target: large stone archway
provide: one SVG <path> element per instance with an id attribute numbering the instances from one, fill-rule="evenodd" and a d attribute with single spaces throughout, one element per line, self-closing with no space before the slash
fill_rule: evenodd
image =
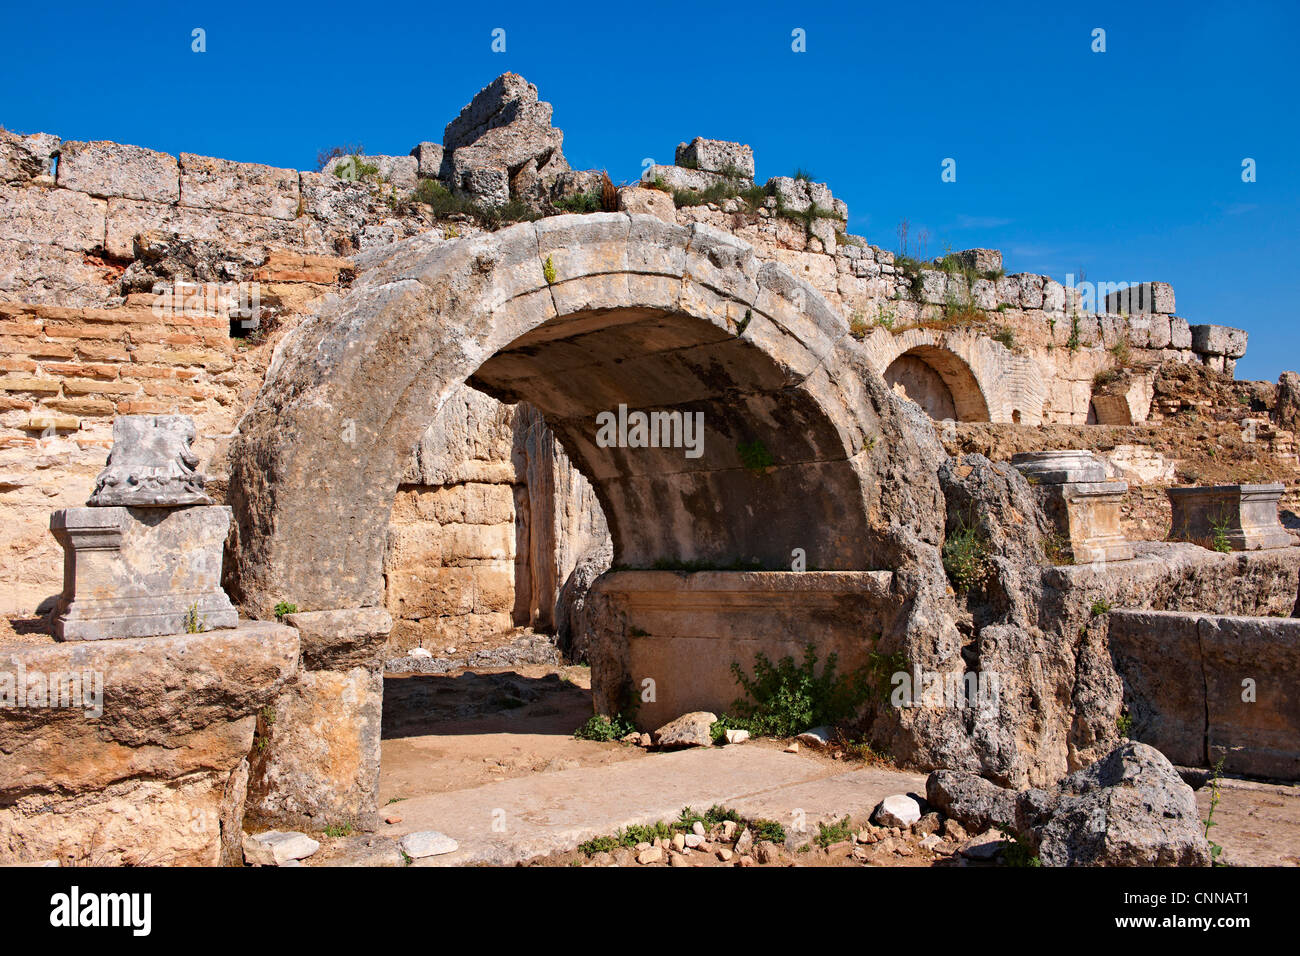
<path id="1" fill-rule="evenodd" d="M 228 586 L 249 614 L 266 618 L 282 600 L 311 613 L 295 615 L 315 659 L 278 708 L 293 715 L 305 741 L 280 721 L 273 733 L 287 735 L 253 766 L 253 806 L 276 816 L 364 815 L 377 780 L 380 674 L 357 650 L 375 642 L 387 519 L 409 454 L 450 393 L 465 381 L 508 402 L 525 400 L 542 411 L 571 458 L 596 489 L 613 537 L 615 568 L 790 570 L 796 548 L 814 575 L 734 576 L 709 588 L 763 594 L 775 612 L 749 615 L 754 627 L 778 632 L 769 650 L 814 639 L 799 609 L 819 620 L 835 607 L 835 633 L 819 642 L 861 663 L 881 634 L 906 627 L 907 603 L 890 572 L 915 563 L 918 546 L 936 547 L 943 535 L 943 498 L 935 476 L 937 448 L 923 417 L 895 400 L 838 313 L 778 264 L 757 262 L 749 246 L 708 226 L 677 227 L 643 215 L 599 214 L 554 218 L 463 241 L 420 236 L 360 259 L 354 287 L 296 328 L 279 346 L 266 380 L 231 447 L 230 494 L 238 531 Z M 602 447 L 596 415 L 627 410 L 703 416 L 703 444 L 697 456 L 680 447 Z M 626 646 L 642 630 L 623 615 L 615 644 L 593 655 L 593 687 L 606 708 L 636 665 Z M 656 663 L 708 649 L 692 637 L 642 658 Z M 336 754 L 361 755 L 336 780 Z M 663 584 L 633 581 L 639 594 Z M 738 657 L 765 645 L 740 644 Z"/>
<path id="2" fill-rule="evenodd" d="M 466 380 L 507 401 L 526 399 L 544 413 L 572 458 L 596 488 L 611 526 L 617 564 L 648 567 L 656 562 L 788 567 L 791 548 L 803 547 L 812 566 L 836 570 L 878 568 L 884 544 L 866 516 L 881 491 L 868 452 L 882 431 L 880 400 L 866 385 L 880 383 L 849 339 L 844 321 L 813 290 L 776 264 L 758 264 L 748 246 L 708 227 L 670 226 L 650 217 L 600 214 L 550 219 L 459 242 L 420 236 L 363 262 L 352 291 L 307 321 L 281 344 L 265 383 L 231 448 L 231 497 L 240 531 L 233 588 L 247 611 L 266 617 L 279 600 L 317 609 L 374 606 L 380 602 L 384 527 L 404 462 L 450 391 Z M 594 416 L 622 405 L 637 409 L 704 413 L 703 454 L 688 458 L 681 448 L 600 448 Z M 772 464 L 756 470 L 744 449 L 765 451 Z"/>

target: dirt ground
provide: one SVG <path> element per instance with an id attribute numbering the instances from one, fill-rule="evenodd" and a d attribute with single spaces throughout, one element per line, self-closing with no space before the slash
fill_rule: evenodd
<path id="1" fill-rule="evenodd" d="M 588 669 L 539 665 L 487 672 L 460 672 L 447 675 L 390 675 L 385 680 L 380 806 L 400 815 L 400 801 L 423 794 L 468 789 L 505 779 L 648 758 L 642 749 L 614 742 L 577 741 L 571 733 L 591 715 Z M 1222 860 L 1229 865 L 1300 866 L 1300 787 L 1228 779 L 1222 782 L 1210 838 L 1224 847 Z M 914 836 L 879 831 L 879 844 L 857 845 L 851 840 L 826 850 L 816 847 L 777 856 L 768 866 L 977 866 L 985 864 L 955 852 L 960 841 L 951 841 L 945 853 L 920 848 Z M 531 865 L 573 866 L 593 863 L 586 855 L 573 850 L 528 861 Z M 634 863 L 634 853 L 616 853 L 594 859 L 597 864 Z M 694 865 L 736 865 L 708 853 L 695 853 Z M 1211 795 L 1208 786 L 1197 791 L 1199 810 L 1208 815 Z M 782 749 L 786 742 L 763 740 L 744 746 Z M 855 765 L 819 754 L 817 758 L 845 770 Z M 854 833 L 868 821 L 853 819 Z"/>
<path id="2" fill-rule="evenodd" d="M 604 743 L 576 740 L 572 733 L 592 715 L 589 668 L 536 665 L 491 672 L 459 672 L 447 675 L 390 675 L 385 677 L 380 792 L 380 807 L 393 801 L 428 793 L 469 788 L 508 778 L 644 758 L 643 750 L 614 742 Z"/>

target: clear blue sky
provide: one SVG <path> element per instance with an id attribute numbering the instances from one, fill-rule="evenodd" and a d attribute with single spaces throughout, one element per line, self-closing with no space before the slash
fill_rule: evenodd
<path id="1" fill-rule="evenodd" d="M 406 153 L 418 140 L 440 140 L 444 126 L 483 84 L 507 69 L 525 75 L 553 105 L 572 166 L 607 168 L 615 181 L 636 179 L 644 156 L 671 163 L 675 144 L 698 135 L 752 143 L 760 181 L 804 166 L 849 204 L 851 230 L 893 250 L 900 217 L 931 234 L 930 253 L 979 245 L 1003 249 L 1008 270 L 1113 281 L 1165 280 L 1174 284 L 1181 316 L 1249 329 L 1250 345 L 1237 377 L 1274 379 L 1282 369 L 1300 368 L 1300 128 L 1298 124 L 1300 5 L 1296 0 L 1235 3 L 981 3 L 721 4 L 656 2 L 570 7 L 554 4 L 311 3 L 131 4 L 62 0 L 7 8 L 0 120 L 6 127 L 310 169 L 320 147 L 360 141 L 370 153 Z M 957 182 L 941 183 L 939 165 L 946 156 L 957 160 Z M 206 29 L 207 53 L 191 53 L 191 29 Z M 1241 162 L 1257 161 L 1257 183 L 1242 183 Z M 491 52 L 491 31 L 506 30 L 506 53 Z M 1106 29 L 1106 53 L 1092 53 L 1092 30 Z M 793 29 L 806 30 L 806 53 L 791 51 Z"/>

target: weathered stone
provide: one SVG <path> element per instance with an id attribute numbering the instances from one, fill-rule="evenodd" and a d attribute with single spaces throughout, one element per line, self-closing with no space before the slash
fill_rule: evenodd
<path id="1" fill-rule="evenodd" d="M 192 629 L 209 629 L 236 626 L 237 612 L 220 586 L 223 549 L 232 514 L 226 506 L 185 506 L 169 509 L 110 507 L 65 509 L 52 513 L 50 529 L 65 550 L 64 588 L 53 615 L 54 632 L 63 640 L 90 640 L 175 634 Z"/>
<path id="2" fill-rule="evenodd" d="M 274 830 L 245 836 L 244 841 L 245 860 L 251 864 L 259 866 L 271 865 L 281 866 L 310 857 L 319 850 L 321 844 L 300 832 Z"/>
<path id="3" fill-rule="evenodd" d="M 118 197 L 162 203 L 176 203 L 179 198 L 179 167 L 176 157 L 149 149 L 103 141 L 89 142 L 65 142 L 60 146 L 57 181 L 59 186 L 103 198 Z"/>
<path id="4" fill-rule="evenodd" d="M 1005 827 L 1015 823 L 1015 791 L 1004 788 L 971 772 L 944 770 L 931 772 L 926 781 L 926 801 L 945 815 L 972 832 L 979 832 L 992 826 Z"/>
<path id="5" fill-rule="evenodd" d="M 881 826 L 906 828 L 919 821 L 922 815 L 921 805 L 912 797 L 904 794 L 896 794 L 887 797 L 875 811 L 873 815 L 874 821 Z"/>
<path id="6" fill-rule="evenodd" d="M 1044 513 L 1053 523 L 1061 537 L 1060 548 L 1062 555 L 1080 563 L 1129 559 L 1134 550 L 1125 539 L 1120 523 L 1122 502 L 1129 486 L 1123 481 L 1105 481 L 1106 474 L 1104 464 L 1090 451 L 1068 450 L 1014 455 L 1012 464 L 1031 480 Z"/>
<path id="7" fill-rule="evenodd" d="M 39 177 L 52 175 L 53 156 L 57 153 L 60 141 L 58 137 L 43 133 L 23 135 L 0 129 L 0 183 L 24 185 Z"/>
<path id="8" fill-rule="evenodd" d="M 676 223 L 676 210 L 672 196 L 662 190 L 639 187 L 625 187 L 619 190 L 618 199 L 619 209 L 628 213 L 652 215 L 668 223 Z"/>
<path id="9" fill-rule="evenodd" d="M 1175 298 L 1172 286 L 1162 282 L 1147 282 L 1133 285 L 1106 295 L 1104 305 L 1106 313 L 1127 314 L 1153 313 L 1171 315 L 1175 312 Z"/>
<path id="10" fill-rule="evenodd" d="M 293 825 L 320 826 L 343 819 L 365 829 L 377 821 L 380 725 L 383 686 L 382 671 L 376 664 L 339 670 L 304 670 L 272 702 L 273 723 L 263 718 L 258 730 L 267 743 L 250 756 L 249 809 L 257 818 Z"/>
<path id="11" fill-rule="evenodd" d="M 1066 777 L 1050 790 L 1027 790 L 1017 797 L 1017 830 L 1046 866 L 1206 866 L 1212 861 L 1192 790 L 1183 782 L 1165 757 L 1151 746 L 1128 741 L 1092 765 Z"/>
<path id="12" fill-rule="evenodd" d="M 295 219 L 300 213 L 299 173 L 294 170 L 181 153 L 179 158 L 180 176 L 180 204 L 184 206 L 233 212 L 285 220 Z"/>
<path id="13" fill-rule="evenodd" d="M 415 189 L 417 182 L 418 161 L 416 155 L 403 156 L 367 155 L 334 157 L 321 170 L 322 175 L 353 181 L 357 181 L 359 177 L 358 167 L 362 164 L 375 167 L 378 171 L 375 175 L 379 183 L 396 188 L 402 196 Z"/>
<path id="14" fill-rule="evenodd" d="M 198 458 L 190 449 L 198 433 L 192 418 L 181 415 L 124 415 L 115 417 L 113 424 L 113 444 L 104 470 L 97 478 L 94 492 L 87 503 L 92 507 L 126 506 L 140 508 L 166 508 L 187 505 L 212 505 L 212 500 L 204 493 L 205 477 L 197 470 Z"/>
<path id="15" fill-rule="evenodd" d="M 656 745 L 663 747 L 712 746 L 711 725 L 717 721 L 716 714 L 705 712 L 695 712 L 686 714 L 666 724 L 655 731 L 652 736 Z"/>
<path id="16" fill-rule="evenodd" d="M 981 275 L 1001 272 L 1003 265 L 1003 258 L 1000 250 L 981 248 L 974 248 L 960 251 L 950 254 L 964 266 Z M 1061 303 L 1063 309 L 1063 297 Z M 1059 288 L 1059 284 L 1054 284 Z"/>
<path id="17" fill-rule="evenodd" d="M 1278 503 L 1284 489 L 1282 484 L 1254 484 L 1205 487 L 1184 487 L 1167 489 L 1172 511 L 1170 540 L 1189 541 L 1213 548 L 1225 547 L 1238 551 L 1288 547 L 1296 543 L 1296 539 L 1281 526 L 1278 516 Z"/>
<path id="18" fill-rule="evenodd" d="M 105 246 L 106 202 L 75 191 L 35 186 L 23 187 L 0 186 L 0 240 L 54 245 L 71 251 L 84 252 Z"/>
<path id="19" fill-rule="evenodd" d="M 392 627 L 392 618 L 386 610 L 379 608 L 351 609 L 292 613 L 285 616 L 284 622 L 299 630 L 303 665 L 307 670 L 343 669 L 372 661 Z"/>
<path id="20" fill-rule="evenodd" d="M 444 161 L 445 151 L 441 144 L 429 142 L 421 142 L 412 151 L 411 155 L 415 157 L 417 162 L 417 177 L 422 178 L 440 179 L 446 176 L 447 172 L 444 168 Z"/>
<path id="21" fill-rule="evenodd" d="M 1191 348 L 1196 352 L 1216 356 L 1225 356 L 1231 358 L 1239 358 L 1245 354 L 1247 334 L 1244 330 L 1217 325 L 1203 324 L 1190 326 L 1191 338 Z"/>
<path id="22" fill-rule="evenodd" d="M 676 149 L 675 164 L 681 167 L 738 176 L 749 180 L 753 180 L 755 168 L 752 148 L 745 144 L 707 139 L 696 137 L 692 142 L 679 144 Z"/>
<path id="23" fill-rule="evenodd" d="M 232 780 L 252 746 L 256 715 L 294 674 L 299 646 L 294 630 L 272 623 L 248 623 L 235 629 L 143 639 L 67 643 L 23 641 L 0 646 L 0 695 L 14 691 L 16 675 L 25 675 L 29 707 L 0 707 L 0 862 L 43 856 L 93 864 L 218 865 L 234 819 Z M 49 706 L 35 696 L 35 687 L 59 684 L 62 706 Z"/>
<path id="24" fill-rule="evenodd" d="M 405 835 L 399 840 L 399 845 L 403 853 L 412 859 L 418 859 L 450 853 L 458 849 L 458 842 L 440 832 L 431 830 L 413 832 Z"/>

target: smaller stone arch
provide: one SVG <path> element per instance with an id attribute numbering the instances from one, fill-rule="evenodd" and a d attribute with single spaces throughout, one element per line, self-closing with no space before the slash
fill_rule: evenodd
<path id="1" fill-rule="evenodd" d="M 884 371 L 885 381 L 890 387 L 918 404 L 932 419 L 977 422 L 990 420 L 988 404 L 970 367 L 959 357 L 946 349 L 929 344 L 913 348 L 894 359 Z"/>

